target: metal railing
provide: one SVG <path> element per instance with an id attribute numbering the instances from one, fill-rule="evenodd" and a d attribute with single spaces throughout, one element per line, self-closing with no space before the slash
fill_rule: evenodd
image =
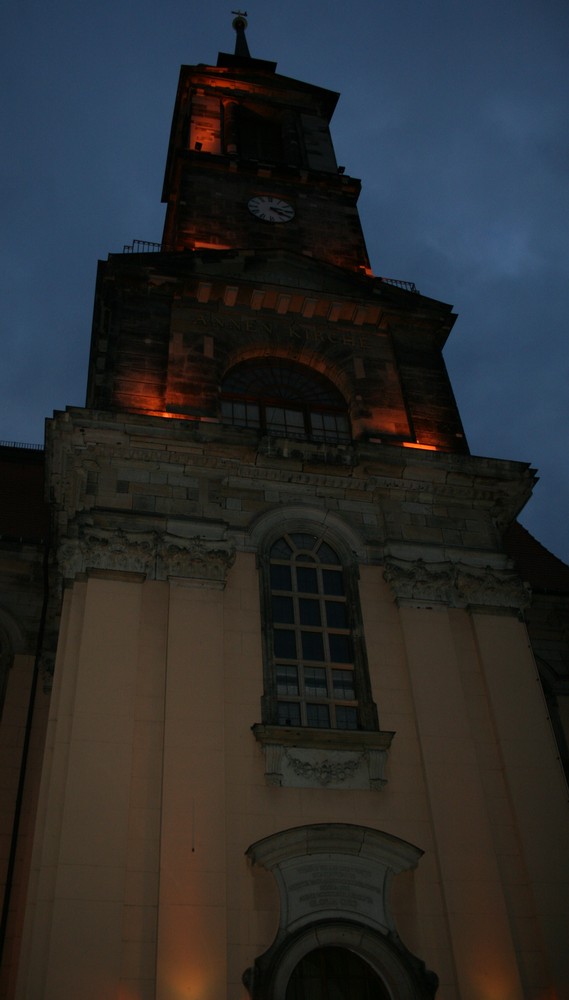
<path id="1" fill-rule="evenodd" d="M 166 249 L 161 243 L 142 240 L 133 240 L 132 243 L 123 246 L 123 253 L 149 253 L 160 252 Z"/>
<path id="2" fill-rule="evenodd" d="M 412 282 L 393 278 L 381 277 L 381 281 L 387 284 L 397 287 L 401 288 L 404 290 L 419 294 L 415 284 Z"/>
<path id="3" fill-rule="evenodd" d="M 25 443 L 12 441 L 0 440 L 0 447 L 4 447 L 24 449 L 31 450 L 42 451 L 44 447 L 43 444 L 31 443 Z"/>

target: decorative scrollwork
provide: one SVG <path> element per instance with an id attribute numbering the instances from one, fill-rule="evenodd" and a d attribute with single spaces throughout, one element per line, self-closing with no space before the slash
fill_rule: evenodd
<path id="1" fill-rule="evenodd" d="M 384 563 L 384 576 L 397 598 L 406 601 L 430 602 L 456 607 L 480 606 L 523 609 L 529 605 L 530 591 L 514 571 L 508 568 L 478 567 L 450 562 L 427 563 L 421 559 L 406 562 L 389 556 Z"/>
<path id="2" fill-rule="evenodd" d="M 67 580 L 91 569 L 140 573 L 151 579 L 185 578 L 224 583 L 228 571 L 235 559 L 235 545 L 231 539 L 223 537 L 208 539 L 199 536 L 181 537 L 165 532 L 153 531 L 129 531 L 121 527 L 101 527 L 91 524 L 78 524 L 76 537 L 65 539 L 58 548 L 58 562 L 61 573 Z"/>

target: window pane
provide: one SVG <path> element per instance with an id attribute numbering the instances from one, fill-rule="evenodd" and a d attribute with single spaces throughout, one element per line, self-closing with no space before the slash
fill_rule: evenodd
<path id="1" fill-rule="evenodd" d="M 266 407 L 266 421 L 267 429 L 275 431 L 280 433 L 284 433 L 285 425 L 285 412 L 283 408 L 271 407 Z"/>
<path id="2" fill-rule="evenodd" d="M 226 400 L 221 402 L 221 411 L 222 417 L 225 423 L 233 423 L 235 426 L 259 428 L 259 408 L 257 404 Z"/>
<path id="3" fill-rule="evenodd" d="M 292 550 L 285 538 L 280 538 L 272 546 L 270 554 L 271 559 L 290 559 L 292 556 Z"/>
<path id="4" fill-rule="evenodd" d="M 333 628 L 348 628 L 347 608 L 345 602 L 330 601 L 326 601 L 326 612 L 327 626 Z"/>
<path id="5" fill-rule="evenodd" d="M 277 724 L 285 726 L 300 726 L 301 722 L 300 704 L 295 702 L 285 702 L 279 701 L 277 704 Z"/>
<path id="6" fill-rule="evenodd" d="M 347 670 L 332 670 L 333 694 L 335 698 L 343 700 L 355 700 L 354 679 L 353 671 Z"/>
<path id="7" fill-rule="evenodd" d="M 336 706 L 336 728 L 341 729 L 348 729 L 353 730 L 358 729 L 357 711 L 356 708 L 348 706 Z"/>
<path id="8" fill-rule="evenodd" d="M 349 636 L 341 635 L 334 635 L 329 635 L 330 657 L 332 662 L 348 663 L 352 662 L 352 654 L 351 641 Z"/>
<path id="9" fill-rule="evenodd" d="M 295 634 L 293 630 L 278 629 L 274 629 L 274 648 L 275 656 L 279 658 L 296 659 L 296 649 Z"/>
<path id="10" fill-rule="evenodd" d="M 326 543 L 323 542 L 319 547 L 318 552 L 318 556 L 321 562 L 331 564 L 338 564 L 340 561 L 338 556 L 334 550 Z"/>
<path id="11" fill-rule="evenodd" d="M 319 626 L 321 622 L 320 604 L 318 600 L 313 600 L 304 598 L 300 598 L 299 601 L 300 623 L 304 625 L 310 625 Z"/>
<path id="12" fill-rule="evenodd" d="M 294 610 L 292 597 L 272 596 L 272 609 L 273 621 L 276 623 L 294 623 Z"/>
<path id="13" fill-rule="evenodd" d="M 270 568 L 271 588 L 274 590 L 279 590 L 292 591 L 292 585 L 291 568 L 288 566 L 284 566 L 272 564 Z"/>
<path id="14" fill-rule="evenodd" d="M 295 533 L 290 536 L 292 541 L 298 549 L 305 549 L 311 551 L 313 550 L 316 540 L 316 535 L 305 533 Z"/>
<path id="15" fill-rule="evenodd" d="M 304 419 L 302 411 L 288 409 L 284 411 L 285 422 L 287 427 L 293 430 L 302 430 L 304 433 Z"/>
<path id="16" fill-rule="evenodd" d="M 277 665 L 276 671 L 277 679 L 277 694 L 299 695 L 298 674 L 298 668 L 294 666 L 284 665 Z"/>
<path id="17" fill-rule="evenodd" d="M 296 568 L 297 584 L 299 592 L 310 593 L 318 593 L 318 586 L 317 573 L 315 569 L 302 566 L 297 566 Z"/>
<path id="18" fill-rule="evenodd" d="M 308 668 L 307 666 L 304 670 L 305 694 L 310 697 L 326 698 L 328 693 L 327 689 L 326 672 L 325 668 Z"/>
<path id="19" fill-rule="evenodd" d="M 308 726 L 319 728 L 330 728 L 330 719 L 328 706 L 319 704 L 307 704 L 307 722 Z"/>
<path id="20" fill-rule="evenodd" d="M 323 637 L 321 633 L 317 632 L 301 632 L 302 648 L 302 655 L 305 659 L 309 660 L 324 661 L 324 652 Z M 338 662 L 347 662 L 343 660 Z"/>
<path id="21" fill-rule="evenodd" d="M 344 584 L 342 571 L 324 570 L 322 572 L 323 577 L 324 593 L 331 595 L 344 595 Z"/>

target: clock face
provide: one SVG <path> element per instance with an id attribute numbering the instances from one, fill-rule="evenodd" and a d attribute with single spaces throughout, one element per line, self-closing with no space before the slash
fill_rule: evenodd
<path id="1" fill-rule="evenodd" d="M 249 200 L 248 207 L 251 213 L 263 221 L 275 223 L 283 223 L 291 221 L 295 215 L 294 208 L 287 202 L 277 197 L 264 195 L 254 197 Z"/>

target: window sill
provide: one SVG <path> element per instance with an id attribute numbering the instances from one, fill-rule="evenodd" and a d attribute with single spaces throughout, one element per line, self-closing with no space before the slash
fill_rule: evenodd
<path id="1" fill-rule="evenodd" d="M 387 783 L 384 775 L 388 752 L 394 732 L 317 729 L 256 724 L 252 728 L 255 738 L 262 746 L 265 756 L 265 776 L 267 784 L 272 786 L 343 789 L 364 789 L 379 790 Z"/>

